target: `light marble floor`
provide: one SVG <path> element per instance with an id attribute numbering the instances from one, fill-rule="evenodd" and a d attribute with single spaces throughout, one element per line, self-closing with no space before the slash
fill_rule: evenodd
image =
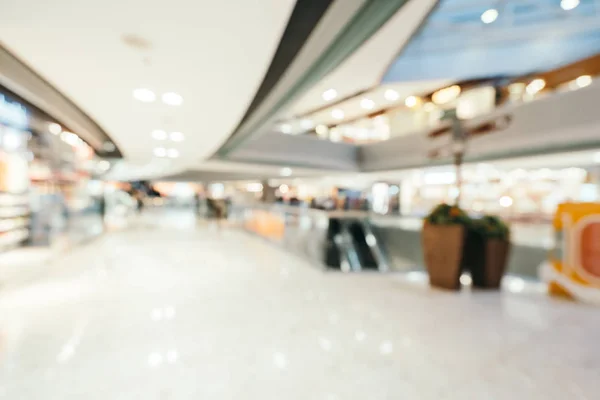
<path id="1" fill-rule="evenodd" d="M 257 238 L 233 229 L 195 223 L 185 216 L 148 216 L 127 229 L 108 234 L 48 265 L 49 273 L 37 282 L 0 292 L 0 398 L 14 400 L 122 400 L 253 399 L 267 400 L 424 399 L 600 399 L 600 309 L 549 299 L 542 295 L 504 294 L 478 292 L 448 293 L 410 284 L 391 275 L 325 273 Z"/>

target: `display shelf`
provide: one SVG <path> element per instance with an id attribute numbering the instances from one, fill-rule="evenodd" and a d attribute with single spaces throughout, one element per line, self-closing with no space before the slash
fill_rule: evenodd
<path id="1" fill-rule="evenodd" d="M 14 206 L 29 205 L 29 196 L 25 194 L 20 194 L 0 193 L 0 207 L 10 206 Z"/>
<path id="2" fill-rule="evenodd" d="M 6 219 L 0 219 L 0 234 L 8 232 L 16 229 L 23 228 L 27 227 L 30 223 L 29 218 L 25 217 L 16 217 L 18 218 Z"/>
<path id="3" fill-rule="evenodd" d="M 0 219 L 3 219 L 19 217 L 25 217 L 29 215 L 30 213 L 29 207 L 21 206 L 13 207 L 15 206 L 11 206 L 7 207 L 0 207 Z"/>
<path id="4" fill-rule="evenodd" d="M 19 229 L 15 230 L 9 232 L 0 234 L 0 250 L 5 250 L 8 248 L 18 245 L 29 237 L 29 229 Z"/>

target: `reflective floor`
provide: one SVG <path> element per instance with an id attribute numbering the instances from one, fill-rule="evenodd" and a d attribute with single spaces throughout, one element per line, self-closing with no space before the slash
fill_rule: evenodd
<path id="1" fill-rule="evenodd" d="M 412 285 L 391 275 L 326 273 L 243 232 L 196 221 L 190 214 L 149 212 L 125 229 L 111 232 L 47 265 L 48 273 L 37 281 L 0 291 L 0 398 L 15 400 L 176 399 L 295 399 L 299 400 L 366 399 L 598 399 L 600 395 L 600 311 L 590 307 L 549 299 L 539 294 L 497 294 L 465 291 L 459 294 L 433 291 L 421 285 Z"/>

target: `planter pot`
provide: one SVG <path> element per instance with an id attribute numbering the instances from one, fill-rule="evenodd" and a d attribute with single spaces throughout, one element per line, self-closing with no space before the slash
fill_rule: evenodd
<path id="1" fill-rule="evenodd" d="M 428 272 L 431 286 L 453 290 L 458 290 L 460 287 L 460 277 L 464 242 L 466 229 L 461 225 L 432 225 L 426 223 L 423 228 L 422 235 L 422 244 L 425 264 Z"/>
<path id="2" fill-rule="evenodd" d="M 465 259 L 465 268 L 471 271 L 473 286 L 478 288 L 499 289 L 503 275 L 504 275 L 510 251 L 510 242 L 505 240 L 497 239 L 485 239 L 480 237 L 479 239 L 474 239 L 468 247 Z"/>

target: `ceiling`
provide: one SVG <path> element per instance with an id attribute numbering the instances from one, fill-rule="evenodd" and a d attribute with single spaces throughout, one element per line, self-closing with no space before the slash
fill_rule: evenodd
<path id="1" fill-rule="evenodd" d="M 390 20 L 353 54 L 337 68 L 309 90 L 280 116 L 280 119 L 288 120 L 321 108 L 340 99 L 353 95 L 364 90 L 373 88 L 378 85 L 387 68 L 400 50 L 408 41 L 435 4 L 437 0 L 411 0 L 406 3 Z M 337 93 L 336 98 L 329 101 L 324 100 L 322 96 L 327 89 L 334 89 Z M 420 87 L 411 84 L 409 91 L 422 91 Z"/>
<path id="2" fill-rule="evenodd" d="M 188 169 L 215 152 L 238 124 L 252 100 L 268 67 L 295 3 L 295 0 L 263 0 L 259 8 L 254 1 L 234 0 L 207 3 L 190 0 L 173 0 L 166 2 L 127 0 L 116 2 L 100 2 L 89 0 L 47 0 L 42 3 L 32 0 L 3 0 L 0 16 L 0 42 L 76 104 L 107 132 L 125 156 L 124 164 L 115 166 L 113 175 L 121 174 L 123 179 L 134 178 L 136 174 L 157 175 L 174 173 Z M 152 138 L 152 130 L 181 131 L 186 139 L 180 142 L 158 141 Z M 135 88 L 148 88 L 156 94 L 157 100 L 151 103 L 139 102 L 132 95 Z M 183 97 L 182 106 L 171 106 L 161 103 L 161 94 L 174 91 Z M 156 147 L 174 148 L 180 157 L 172 159 L 156 159 L 152 154 Z"/>
<path id="3" fill-rule="evenodd" d="M 391 65 L 383 78 L 383 82 L 401 82 L 413 80 L 427 80 L 445 78 L 460 80 L 486 77 L 523 75 L 555 68 L 600 52 L 600 0 L 441 0 L 419 31 Z M 496 13 L 486 25 L 483 21 L 490 12 Z M 570 3 L 577 7 L 565 11 L 561 6 Z"/>
<path id="4" fill-rule="evenodd" d="M 322 124 L 327 126 L 341 124 L 360 118 L 383 109 L 399 106 L 403 106 L 406 98 L 413 95 L 417 96 L 427 94 L 440 88 L 448 85 L 454 81 L 447 80 L 432 80 L 430 81 L 423 81 L 396 83 L 378 86 L 358 96 L 352 97 L 342 101 L 326 105 L 311 113 L 290 120 L 286 120 L 277 128 L 282 132 L 294 134 L 303 133 L 317 125 Z M 392 90 L 396 93 L 397 98 L 393 100 L 387 99 L 385 95 L 387 90 Z M 339 119 L 334 116 L 342 110 L 343 118 Z M 369 108 L 364 107 L 364 100 L 368 102 Z M 288 128 L 283 128 L 284 124 Z"/>

